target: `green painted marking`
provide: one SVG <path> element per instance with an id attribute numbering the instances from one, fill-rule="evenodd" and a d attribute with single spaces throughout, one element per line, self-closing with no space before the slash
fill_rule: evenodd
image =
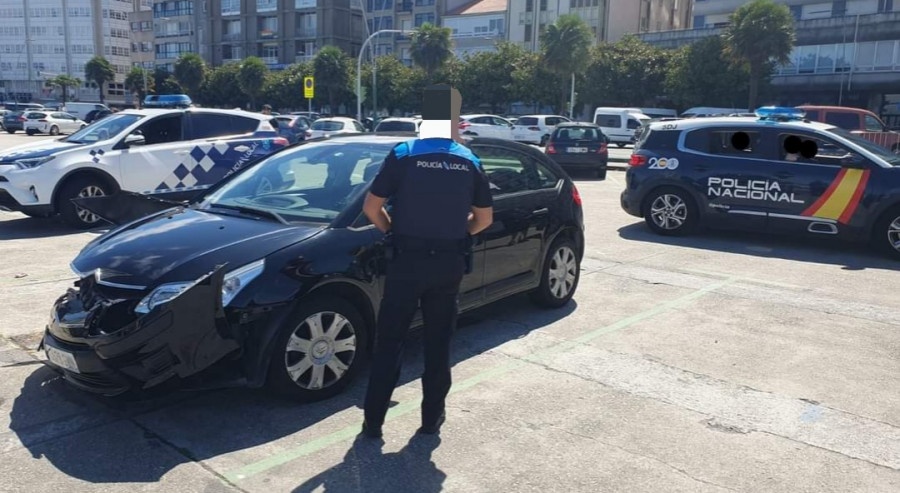
<path id="1" fill-rule="evenodd" d="M 655 307 L 584 334 L 573 340 L 561 342 L 544 350 L 538 351 L 521 359 L 504 363 L 478 373 L 453 385 L 449 392 L 451 394 L 466 390 L 480 383 L 497 377 L 524 366 L 529 362 L 536 362 L 583 344 L 609 333 L 620 330 L 664 312 L 681 307 L 704 295 L 738 279 L 730 278 L 712 284 L 676 299 L 661 303 Z M 238 482 L 286 463 L 312 454 L 326 447 L 355 437 L 360 433 L 361 424 L 354 424 L 294 448 L 273 455 L 267 458 L 224 475 L 230 482 Z M 388 411 L 385 422 L 391 421 L 418 409 L 421 401 L 417 399 L 398 404 Z"/>

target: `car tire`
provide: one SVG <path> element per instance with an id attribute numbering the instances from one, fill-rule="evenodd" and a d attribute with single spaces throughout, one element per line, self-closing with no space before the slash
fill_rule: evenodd
<path id="1" fill-rule="evenodd" d="M 900 260 L 900 246 L 895 247 L 894 243 L 900 242 L 900 206 L 895 206 L 884 212 L 874 224 L 871 239 L 872 245 L 879 251 L 895 259 Z"/>
<path id="2" fill-rule="evenodd" d="M 599 180 L 605 180 L 607 175 L 607 168 L 603 168 L 596 171 L 596 178 Z"/>
<path id="3" fill-rule="evenodd" d="M 50 130 L 49 131 L 49 135 L 54 136 L 59 135 L 59 128 L 56 126 L 51 126 Z"/>
<path id="4" fill-rule="evenodd" d="M 531 298 L 538 305 L 549 308 L 558 308 L 567 304 L 576 291 L 580 277 L 580 257 L 575 241 L 565 237 L 560 237 L 552 243 L 548 250 L 542 266 L 540 286 L 531 292 Z"/>
<path id="5" fill-rule="evenodd" d="M 661 187 L 652 191 L 645 200 L 642 210 L 645 221 L 650 229 L 657 234 L 667 236 L 683 236 L 693 231 L 698 221 L 698 212 L 694 201 L 686 190 L 675 187 Z"/>
<path id="6" fill-rule="evenodd" d="M 11 129 L 6 129 L 6 132 L 10 134 L 14 134 L 15 132 L 15 130 Z"/>
<path id="7" fill-rule="evenodd" d="M 57 207 L 64 222 L 75 229 L 90 229 L 103 224 L 103 220 L 89 212 L 76 206 L 70 200 L 81 197 L 110 195 L 115 190 L 110 190 L 108 185 L 93 177 L 77 177 L 65 183 L 60 190 L 57 200 L 59 201 Z"/>
<path id="8" fill-rule="evenodd" d="M 30 129 L 26 130 L 26 134 L 30 136 L 36 135 L 34 134 L 37 133 L 33 130 Z"/>
<path id="9" fill-rule="evenodd" d="M 366 354 L 368 332 L 365 321 L 353 304 L 339 297 L 314 297 L 303 301 L 279 332 L 269 362 L 267 386 L 275 393 L 304 402 L 311 402 L 329 398 L 340 393 L 351 383 L 363 364 Z M 341 324 L 336 335 L 329 337 L 329 330 L 335 322 Z M 316 318 L 321 327 L 318 336 L 313 333 Z M 313 382 L 321 374 L 321 382 Z M 316 362 L 316 355 L 321 355 Z"/>

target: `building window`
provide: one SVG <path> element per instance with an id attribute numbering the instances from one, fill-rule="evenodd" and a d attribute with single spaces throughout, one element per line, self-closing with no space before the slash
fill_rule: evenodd
<path id="1" fill-rule="evenodd" d="M 278 21 L 277 17 L 273 16 L 271 17 L 264 17 L 260 19 L 259 30 L 259 34 L 260 38 L 269 38 L 276 37 L 278 32 Z"/>
<path id="2" fill-rule="evenodd" d="M 833 2 L 831 15 L 834 17 L 838 17 L 846 15 L 847 8 L 846 7 L 846 0 L 837 0 Z"/>
<path id="3" fill-rule="evenodd" d="M 525 25 L 524 42 L 530 42 L 532 41 L 532 37 L 533 25 L 529 24 Z"/>
<path id="4" fill-rule="evenodd" d="M 299 37 L 307 37 L 312 38 L 317 36 L 317 16 L 314 12 L 310 14 L 300 14 L 296 20 L 296 35 Z"/>
<path id="5" fill-rule="evenodd" d="M 547 0 L 540 0 L 540 10 L 542 11 L 546 11 L 547 9 Z"/>
<path id="6" fill-rule="evenodd" d="M 878 0 L 878 12 L 880 13 L 889 12 L 893 11 L 893 0 Z"/>
<path id="7" fill-rule="evenodd" d="M 193 1 L 187 0 L 181 0 L 177 1 L 167 1 L 153 4 L 153 12 L 155 18 L 170 17 L 193 14 Z"/>
<path id="8" fill-rule="evenodd" d="M 489 21 L 489 28 L 491 32 L 495 32 L 502 35 L 505 31 L 504 26 L 504 19 L 495 19 Z"/>
<path id="9" fill-rule="evenodd" d="M 260 54 L 261 58 L 263 58 L 266 63 L 276 63 L 279 55 L 279 50 L 277 44 L 267 44 L 262 46 Z"/>
<path id="10" fill-rule="evenodd" d="M 532 8 L 534 7 L 533 2 L 535 0 L 526 0 L 526 7 L 525 11 L 527 12 L 531 12 L 535 9 Z"/>
<path id="11" fill-rule="evenodd" d="M 434 24 L 435 20 L 435 13 L 423 13 L 421 14 L 415 14 L 415 26 L 418 27 L 427 22 L 428 23 Z"/>
<path id="12" fill-rule="evenodd" d="M 242 52 L 240 46 L 229 45 L 225 45 L 223 48 L 223 60 L 238 60 L 242 59 Z"/>
<path id="13" fill-rule="evenodd" d="M 256 12 L 266 12 L 273 11 L 277 10 L 277 0 L 256 0 Z"/>
<path id="14" fill-rule="evenodd" d="M 802 16 L 802 5 L 792 5 L 794 6 L 789 6 L 790 11 L 795 20 L 800 20 Z"/>
<path id="15" fill-rule="evenodd" d="M 240 0 L 221 0 L 221 15 L 238 15 L 241 13 L 240 8 Z"/>
<path id="16" fill-rule="evenodd" d="M 435 2 L 434 0 L 415 0 L 415 5 L 418 6 L 432 6 L 436 3 Z"/>

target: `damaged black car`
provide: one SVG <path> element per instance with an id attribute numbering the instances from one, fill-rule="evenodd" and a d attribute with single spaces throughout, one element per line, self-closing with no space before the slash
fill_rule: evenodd
<path id="1" fill-rule="evenodd" d="M 155 389 L 233 386 L 264 387 L 309 401 L 338 394 L 358 372 L 372 346 L 385 264 L 384 237 L 361 213 L 363 198 L 381 163 L 392 147 L 410 136 L 342 136 L 288 148 L 234 174 L 189 203 L 175 204 L 130 193 L 75 201 L 118 226 L 89 243 L 70 264 L 80 280 L 55 302 L 41 345 L 50 364 L 72 385 L 93 393 L 111 395 Z M 490 180 L 495 200 L 495 223 L 475 239 L 472 272 L 462 280 L 460 310 L 469 310 L 517 293 L 530 292 L 533 300 L 547 307 L 566 305 L 577 287 L 584 242 L 581 202 L 573 182 L 551 161 L 529 146 L 485 138 L 471 142 Z"/>

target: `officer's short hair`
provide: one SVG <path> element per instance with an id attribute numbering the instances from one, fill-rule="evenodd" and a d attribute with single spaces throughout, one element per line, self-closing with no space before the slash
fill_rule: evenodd
<path id="1" fill-rule="evenodd" d="M 424 89 L 424 96 L 422 116 L 423 120 L 445 120 L 458 121 L 461 107 L 461 96 L 458 90 L 445 83 L 440 83 L 429 86 Z"/>

